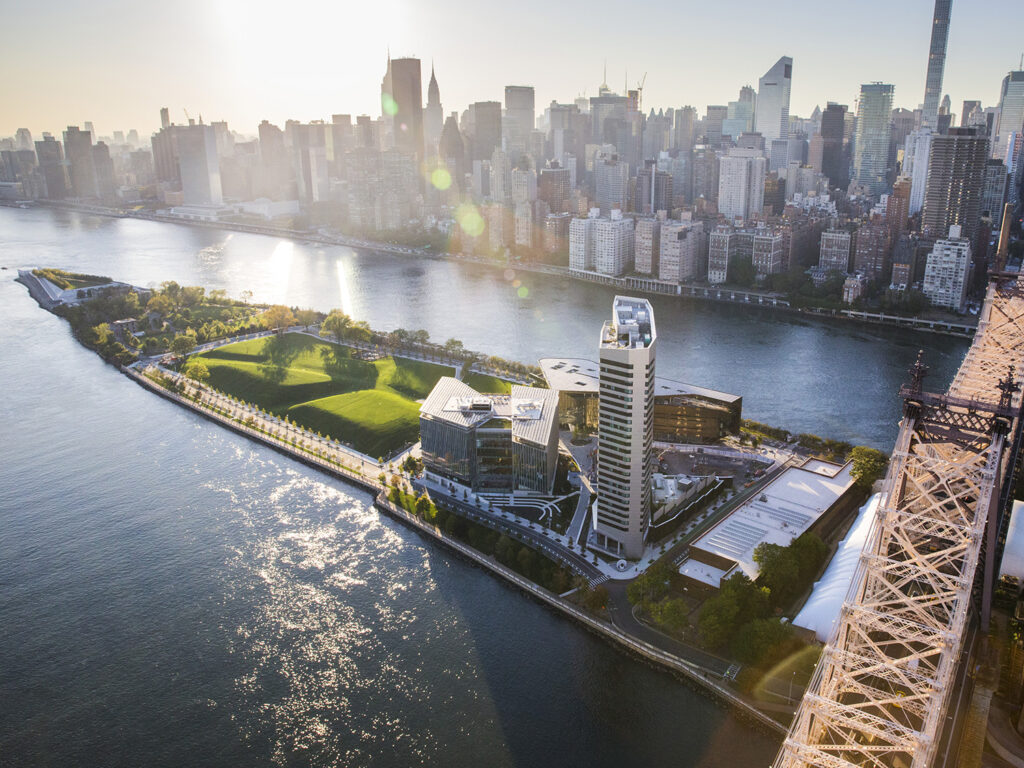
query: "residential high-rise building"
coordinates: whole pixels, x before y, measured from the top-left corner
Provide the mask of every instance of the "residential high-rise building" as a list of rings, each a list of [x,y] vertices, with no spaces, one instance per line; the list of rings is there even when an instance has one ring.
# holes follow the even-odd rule
[[[707,108],[704,124],[704,132],[707,144],[716,148],[721,145],[723,138],[723,126],[728,114],[728,106],[710,105]]]
[[[642,218],[636,222],[634,238],[634,260],[636,272],[646,275],[657,275],[659,267],[660,248],[662,220],[658,218]]]
[[[693,147],[695,143],[695,124],[697,120],[697,111],[694,107],[687,105],[675,111],[674,115],[675,125],[674,129],[675,137],[675,142],[674,146],[681,152],[689,152]]]
[[[721,284],[727,282],[728,276],[729,257],[732,251],[731,242],[734,235],[733,227],[726,225],[718,225],[710,234],[709,239],[707,280],[712,284]]]
[[[1006,196],[1008,176],[1006,166],[1000,159],[990,159],[986,162],[982,196],[981,215],[990,217],[993,231],[1000,229]]]
[[[599,153],[594,159],[595,201],[603,214],[607,215],[611,210],[616,209],[624,210],[628,201],[629,183],[629,168],[628,164],[620,160],[618,155],[612,154]]]
[[[720,213],[730,219],[740,219],[747,220],[762,211],[764,200],[764,188],[766,172],[766,160],[757,150],[732,148],[726,156],[721,158],[719,172],[718,207]]]
[[[594,271],[594,244],[595,222],[600,216],[600,209],[592,208],[586,218],[573,218],[570,223],[569,230],[569,253],[570,257],[569,266],[571,271]]]
[[[972,240],[977,230],[981,209],[989,141],[974,128],[950,128],[948,134],[933,136],[929,161],[929,170],[921,222],[924,236],[942,237],[952,225],[960,225],[963,238]]]
[[[908,215],[916,215],[923,207],[928,174],[928,164],[931,151],[933,132],[929,129],[924,128],[912,132],[906,137],[902,170],[902,176],[910,180],[909,201]]]
[[[558,162],[554,161],[550,167],[541,170],[538,182],[538,198],[545,201],[548,205],[552,213],[559,213],[568,211],[568,203],[573,189],[572,174],[569,168],[560,167]]]
[[[704,224],[701,222],[666,220],[660,228],[659,264],[656,273],[661,281],[675,283],[694,280],[701,276],[701,261],[704,243]]]
[[[114,201],[117,187],[115,177],[113,160],[106,142],[100,141],[92,147],[93,161],[96,177],[97,196],[106,203],[110,203]]]
[[[72,196],[79,198],[94,198],[98,196],[97,184],[91,133],[80,129],[76,126],[69,126],[64,133],[64,150],[70,171],[70,187]]]
[[[223,203],[219,161],[214,130],[210,125],[196,124],[185,126],[177,126],[178,139],[177,143],[183,198],[186,205],[219,205]]]
[[[44,135],[43,140],[34,142],[40,171],[43,177],[46,188],[46,198],[52,200],[61,200],[67,195],[67,173],[63,153],[62,145],[52,135]]]
[[[427,101],[424,111],[424,138],[426,155],[432,157],[437,156],[439,143],[444,122],[444,115],[439,93],[439,89],[433,65],[427,93]]]
[[[1006,160],[1011,134],[1019,134],[1024,131],[1024,70],[1010,71],[1003,80],[1000,93],[998,125],[995,134],[995,139],[992,149],[992,157]]]
[[[820,247],[819,268],[826,272],[834,271],[844,273],[849,272],[849,265],[852,239],[850,232],[839,230],[830,230],[822,233]]]
[[[861,274],[872,280],[877,280],[887,276],[886,271],[890,242],[890,230],[885,220],[876,220],[861,225],[856,232],[856,243],[853,260],[853,271]]]
[[[632,219],[623,217],[622,212],[618,210],[612,210],[610,216],[597,219],[594,225],[593,243],[594,247],[594,268],[597,273],[614,276],[621,276],[634,267],[634,223]]]
[[[963,100],[960,127],[968,127],[972,126],[982,113],[982,106],[979,100]]]
[[[403,58],[393,59],[389,57],[388,64],[381,91],[382,115],[388,127],[392,145],[414,156],[417,162],[423,160],[424,152],[423,96],[422,91],[420,60],[416,58]]]
[[[894,185],[892,192],[888,195],[885,216],[890,235],[892,241],[907,230],[909,214],[909,203],[911,188],[911,181],[905,177],[897,180]]]
[[[891,130],[891,115],[894,86],[880,83],[862,84],[858,109],[854,156],[854,183],[868,195],[879,198],[888,188],[888,164]]]
[[[940,102],[951,10],[952,0],[935,0],[933,20],[927,69],[923,109],[921,119],[921,127],[935,131],[938,127],[937,119]]]
[[[537,199],[538,193],[537,174],[530,168],[516,167],[511,172],[511,198],[514,203],[531,203]]]
[[[15,149],[20,150],[33,150],[33,141],[31,133],[28,128],[17,128],[15,135]]]
[[[614,301],[611,321],[605,323],[601,331],[599,345],[600,364],[598,454],[598,497],[591,541],[594,548],[620,558],[639,559],[643,554],[651,513],[651,500],[656,332],[651,303],[646,300],[617,296]]]
[[[533,87],[509,85],[505,87],[505,118],[503,122],[503,134],[505,141],[505,147],[514,162],[518,162],[519,156],[527,152],[529,137],[534,128],[535,118],[535,96]]]
[[[960,226],[953,225],[950,229],[948,238],[937,240],[927,259],[922,287],[922,291],[933,305],[948,308],[958,312],[962,311],[965,302],[971,265],[971,245],[969,239],[961,237]]]
[[[755,130],[764,136],[766,143],[779,139],[787,139],[789,135],[789,114],[793,59],[789,57],[782,57],[759,79],[755,117]]]
[[[822,152],[822,173],[829,178],[831,187],[836,188],[846,189],[849,182],[849,162],[844,149],[844,135],[847,107],[830,101],[822,115],[821,134],[823,143]]]

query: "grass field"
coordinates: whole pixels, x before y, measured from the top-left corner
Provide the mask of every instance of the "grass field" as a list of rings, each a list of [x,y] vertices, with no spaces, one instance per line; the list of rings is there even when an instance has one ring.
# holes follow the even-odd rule
[[[369,362],[353,358],[348,348],[300,334],[287,334],[230,344],[196,356],[209,368],[211,386],[313,430],[350,444],[358,450],[371,456],[383,456],[417,438],[419,429],[417,400],[425,398],[441,376],[455,374],[450,367],[399,358],[390,358]]]
[[[490,394],[510,394],[512,383],[508,381],[492,376],[475,372],[471,372],[463,377],[464,383],[481,393]]]

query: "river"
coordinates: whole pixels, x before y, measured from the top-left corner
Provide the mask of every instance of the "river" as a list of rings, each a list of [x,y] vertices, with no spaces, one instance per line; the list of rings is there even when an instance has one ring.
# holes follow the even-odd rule
[[[767,765],[776,745],[719,709],[709,698],[620,654],[567,621],[375,511],[368,496],[154,397],[74,342],[64,322],[38,308],[14,278],[16,266],[49,266],[102,274],[144,285],[168,279],[324,310],[337,306],[378,328],[426,328],[436,340],[457,335],[471,348],[528,362],[547,355],[593,356],[598,328],[610,309],[611,290],[564,279],[296,244],[273,238],[56,211],[0,209],[0,348],[0,765],[494,766]],[[919,346],[934,369],[929,385],[943,390],[967,345],[960,340],[813,323],[743,307],[655,300],[660,374],[743,394],[749,417],[883,447],[892,443],[898,411],[894,393]]]

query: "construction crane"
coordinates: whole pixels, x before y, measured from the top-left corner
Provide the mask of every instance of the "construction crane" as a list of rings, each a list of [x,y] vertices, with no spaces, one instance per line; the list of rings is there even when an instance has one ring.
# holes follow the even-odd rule
[[[643,90],[647,75],[646,71],[644,75],[638,84],[636,89],[638,94],[637,99],[637,110],[642,112],[642,96]]]

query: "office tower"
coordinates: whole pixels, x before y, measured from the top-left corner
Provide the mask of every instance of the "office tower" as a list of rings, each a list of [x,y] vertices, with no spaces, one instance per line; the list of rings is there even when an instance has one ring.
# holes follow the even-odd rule
[[[671,174],[665,171],[658,170],[655,160],[647,160],[644,164],[644,168],[638,172],[635,182],[633,204],[631,208],[634,212],[653,215],[660,211],[670,211],[672,207],[673,189],[673,179]]]
[[[961,127],[971,127],[982,113],[982,108],[980,100],[963,100],[960,124]]]
[[[885,192],[888,185],[887,175],[891,130],[891,117],[893,94],[893,85],[873,83],[862,85],[858,107],[854,157],[854,183],[867,194],[876,198]]]
[[[591,139],[594,143],[601,144],[609,143],[615,145],[624,156],[628,101],[627,97],[613,94],[606,90],[595,97],[591,97],[590,102],[591,128]]]
[[[160,117],[161,129],[165,129],[170,127],[171,123],[169,115],[169,109],[166,107],[162,107],[160,110]]]
[[[884,276],[890,241],[890,231],[886,221],[876,220],[861,225],[856,232],[856,245],[854,250],[853,271],[861,274],[872,280],[880,279]]]
[[[19,150],[33,150],[33,140],[30,130],[26,128],[17,128],[15,135],[15,148]]]
[[[125,139],[124,132],[115,130],[113,133],[113,140],[115,144],[120,145],[125,144]]]
[[[722,127],[722,133],[732,137],[735,141],[743,133],[753,131],[756,97],[754,89],[749,86],[743,86],[740,91],[738,100],[729,102],[727,106],[727,115]]]
[[[390,146],[394,146],[416,158],[417,162],[422,161],[424,154],[424,140],[423,109],[420,60],[416,58],[406,58],[392,59],[389,55],[386,73],[383,80],[381,89],[382,115],[387,133],[390,138]]]
[[[464,177],[467,172],[466,159],[466,150],[465,141],[459,128],[457,114],[453,112],[446,120],[441,132],[438,151],[440,159],[451,174],[454,181],[460,189],[464,188]]]
[[[759,80],[755,117],[755,130],[763,135],[767,143],[777,139],[786,139],[789,135],[789,114],[792,73],[792,57],[782,57]]]
[[[819,268],[827,272],[834,271],[848,273],[849,265],[851,249],[851,235],[848,231],[830,230],[822,233],[820,244]]]
[[[996,132],[996,138],[992,148],[992,157],[1005,160],[1007,156],[1011,134],[1018,134],[1024,131],[1024,70],[1010,71],[1003,80],[1000,93],[998,125]]]
[[[934,135],[929,158],[929,168],[921,223],[924,236],[942,237],[952,225],[960,225],[963,237],[971,241],[976,233],[981,211],[981,199],[984,186],[988,141],[973,128],[952,128],[947,135]]]
[[[662,222],[661,218],[643,218],[636,222],[634,237],[634,267],[636,272],[646,275],[658,275],[660,251],[660,239]]]
[[[490,180],[489,184],[490,196],[496,203],[507,204],[511,202],[512,192],[512,182],[511,177],[512,169],[508,154],[499,147],[494,150],[490,159]]]
[[[924,103],[921,120],[921,127],[934,131],[938,129],[937,117],[939,110],[952,0],[935,0],[925,88]]]
[[[1001,160],[989,159],[986,163],[982,194],[981,215],[990,217],[992,229],[997,230],[1001,228],[1003,210],[1006,198],[1008,176],[1006,166]]]
[[[130,146],[134,147],[138,147],[140,143],[139,135],[137,129],[129,129],[127,136],[127,142]]]
[[[501,102],[477,102],[470,105],[469,109],[472,126],[472,159],[477,160],[490,160],[495,149],[501,147],[502,128]]]
[[[70,187],[72,196],[79,198],[93,198],[98,196],[91,132],[81,130],[76,126],[69,126],[64,133],[64,151],[70,170]]]
[[[424,112],[424,125],[425,151],[428,156],[436,156],[441,135],[444,125],[444,115],[439,93],[439,89],[434,70],[432,65],[430,80],[428,86],[427,102]]]
[[[930,129],[922,129],[911,132],[906,138],[902,168],[902,176],[910,180],[909,203],[909,215],[916,215],[923,208],[928,172],[928,163],[930,157],[933,133]]]
[[[693,148],[695,141],[695,125],[697,118],[697,111],[694,107],[687,105],[675,111],[674,116],[675,125],[674,129],[675,135],[675,142],[674,146],[681,152],[689,152]]]
[[[505,86],[505,129],[503,133],[506,149],[517,163],[518,155],[526,152],[528,147],[528,137],[534,128],[535,116],[535,100],[533,86]]]
[[[927,258],[922,290],[933,305],[948,308],[958,312],[962,312],[968,285],[968,278],[971,267],[971,246],[969,238],[961,237],[961,228],[955,225],[950,227],[948,238],[937,240]]]
[[[808,143],[808,158],[807,165],[818,173],[823,173],[824,153],[825,142],[820,133],[811,136]]]
[[[708,105],[704,123],[704,131],[707,145],[718,148],[721,144],[723,139],[723,134],[722,130],[724,122],[728,114],[728,106]]]
[[[221,205],[223,201],[215,133],[212,126],[199,124],[184,126],[176,126],[178,137],[177,143],[183,198],[185,205]]]
[[[650,301],[617,296],[614,300],[611,321],[604,324],[600,337],[600,356],[598,496],[592,541],[594,547],[615,557],[638,559],[643,553],[651,512],[651,497],[656,330]]]
[[[289,187],[292,174],[292,170],[285,141],[284,132],[278,127],[265,120],[258,125],[259,153],[262,176],[262,182],[258,185],[263,195],[273,200],[280,200],[292,198]]]
[[[43,140],[35,142],[36,153],[40,170],[43,176],[47,200],[62,200],[67,195],[67,176],[62,145],[52,136],[45,134]]]
[[[538,197],[547,203],[552,213],[561,213],[567,211],[568,202],[573,188],[571,181],[571,171],[567,168],[561,168],[556,160],[550,167],[541,170],[538,185]]]
[[[821,134],[823,144],[822,151],[822,172],[829,180],[832,187],[845,190],[848,186],[849,164],[844,151],[844,132],[847,107],[830,101],[822,115]]]
[[[1007,149],[1004,162],[1007,167],[1008,175],[1008,181],[1007,200],[1016,207],[1020,200],[1020,193],[1021,187],[1024,182],[1024,130],[1013,132],[1007,137]]]
[[[595,201],[603,214],[607,215],[613,209],[625,209],[628,198],[629,182],[629,167],[627,163],[621,161],[616,154],[600,153],[594,159]]]
[[[701,201],[717,203],[719,188],[719,171],[720,159],[718,153],[709,147],[699,145],[694,151],[693,156],[691,177],[692,181],[691,202],[698,205]]]
[[[697,279],[704,242],[704,226],[702,222],[668,220],[661,223],[656,272],[660,281],[675,283]]]
[[[766,169],[765,159],[756,150],[732,148],[726,156],[721,158],[719,170],[718,205],[719,212],[728,219],[738,219],[748,220],[763,210]]]
[[[892,111],[891,121],[892,125],[890,144],[890,151],[887,166],[894,169],[898,160],[898,150],[903,149],[907,138],[915,129],[916,113],[902,108],[897,108]]]
[[[113,161],[110,154],[108,145],[102,141],[92,146],[93,161],[96,177],[97,196],[105,202],[110,203],[116,198],[116,186]]]

